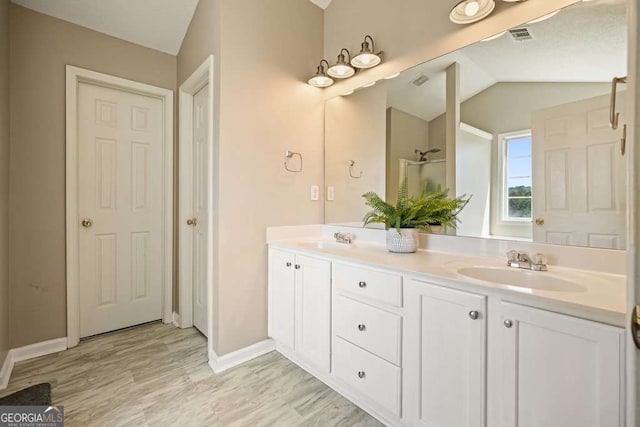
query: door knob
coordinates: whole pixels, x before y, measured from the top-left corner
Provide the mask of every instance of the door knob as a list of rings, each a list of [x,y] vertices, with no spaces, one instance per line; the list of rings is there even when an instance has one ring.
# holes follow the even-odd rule
[[[194,218],[187,219],[186,223],[190,226],[196,226],[197,224],[197,220],[194,216]]]
[[[545,224],[545,222],[544,218],[540,217],[536,217],[538,218],[535,218],[535,224],[539,226],[541,226]]]
[[[93,224],[93,220],[89,218],[85,218],[81,220],[81,225],[86,228],[90,228]]]

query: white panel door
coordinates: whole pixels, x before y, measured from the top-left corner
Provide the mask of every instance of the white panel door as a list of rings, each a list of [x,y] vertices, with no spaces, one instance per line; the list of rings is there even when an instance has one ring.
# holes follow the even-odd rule
[[[500,306],[500,349],[497,353],[502,378],[499,396],[501,407],[501,427],[536,427],[543,426],[584,427],[620,427],[624,425],[624,348],[623,329],[617,328],[559,314],[503,302]]]
[[[208,336],[207,300],[208,296],[207,288],[208,240],[209,227],[208,220],[209,216],[208,207],[209,192],[208,179],[209,156],[208,137],[209,128],[208,103],[208,84],[195,94],[193,100],[193,138],[192,157],[193,161],[192,170],[193,174],[192,201],[193,218],[195,220],[192,226],[192,254],[193,302],[193,325],[206,336]]]
[[[269,336],[275,340],[278,345],[284,345],[290,349],[294,348],[295,299],[295,278],[294,267],[295,257],[292,253],[275,249],[269,249],[269,292],[270,296],[269,319]]]
[[[609,128],[609,95],[574,102],[534,112],[532,116],[533,153],[533,217],[544,219],[544,224],[533,224],[534,242],[616,249],[626,249],[626,170],[625,161],[620,151],[621,128],[615,131]],[[624,93],[620,93],[618,104],[620,111],[625,106]],[[621,111],[621,124],[624,120],[624,112]]]
[[[404,354],[404,395],[405,415],[412,425],[435,427],[480,427],[486,425],[486,328],[487,320],[486,297],[470,293],[411,280],[405,288],[407,305],[405,332],[403,336]]]
[[[295,352],[321,370],[328,373],[330,369],[331,329],[331,262],[300,255],[296,255],[295,271],[296,275],[295,283],[296,289],[295,338]]]
[[[163,128],[163,106],[161,100],[118,90],[82,83],[78,87],[78,174],[79,214],[84,223],[79,223],[80,336],[85,337],[162,318],[162,260]]]

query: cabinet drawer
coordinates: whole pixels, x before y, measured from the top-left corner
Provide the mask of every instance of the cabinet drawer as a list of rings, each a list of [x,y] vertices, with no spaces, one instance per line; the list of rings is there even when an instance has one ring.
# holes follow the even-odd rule
[[[338,378],[365,396],[394,414],[400,416],[401,369],[339,338],[335,338],[333,354],[333,374]]]
[[[343,296],[336,296],[334,310],[334,329],[336,335],[371,352],[380,357],[396,365],[400,365],[401,331],[401,317],[374,307],[364,304]]]
[[[333,284],[337,290],[347,293],[392,305],[398,307],[402,306],[402,277],[398,275],[356,267],[349,266],[342,264],[334,263],[333,272]]]

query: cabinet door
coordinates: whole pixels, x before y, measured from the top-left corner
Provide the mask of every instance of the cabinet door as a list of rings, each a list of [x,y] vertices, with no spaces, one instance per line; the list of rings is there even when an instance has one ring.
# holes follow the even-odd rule
[[[615,427],[624,425],[623,410],[623,330],[618,328],[559,314],[508,303],[501,303],[500,340],[502,347],[499,353],[502,378],[499,400],[502,404],[501,419],[503,426],[533,427],[538,426],[588,427]]]
[[[403,336],[404,356],[404,393],[405,416],[412,425],[458,427],[485,426],[486,395],[486,297],[474,294],[411,280],[406,288],[405,300],[407,307],[405,332]]]
[[[269,336],[273,338],[279,345],[285,345],[293,350],[294,344],[295,297],[295,276],[294,271],[295,257],[293,253],[274,249],[270,249],[269,254],[269,293],[270,297],[269,312]]]
[[[296,353],[320,370],[328,373],[330,369],[331,299],[331,266],[329,261],[321,260],[306,256],[296,255],[296,311],[295,334],[295,347]]]

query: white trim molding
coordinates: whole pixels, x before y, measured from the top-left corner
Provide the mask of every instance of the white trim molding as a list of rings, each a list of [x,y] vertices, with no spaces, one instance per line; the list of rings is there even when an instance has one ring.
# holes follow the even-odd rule
[[[173,319],[173,197],[173,161],[174,137],[173,132],[174,96],[171,90],[67,65],[66,70],[66,250],[67,332],[68,348],[78,345],[80,337],[80,319],[78,229],[79,218],[78,205],[78,175],[77,164],[78,160],[77,107],[78,85],[82,82],[126,91],[159,99],[163,102],[164,127],[163,132],[163,239],[162,247],[163,253],[163,307],[162,314],[164,323],[171,323]]]
[[[179,146],[179,215],[178,236],[180,244],[179,259],[179,289],[180,301],[179,305],[180,327],[188,328],[193,326],[193,297],[192,242],[193,236],[191,230],[185,231],[186,220],[192,216],[193,206],[192,196],[193,180],[193,122],[194,118],[193,107],[194,96],[204,87],[208,86],[208,111],[207,118],[209,122],[207,139],[208,151],[207,165],[208,171],[206,191],[208,195],[207,210],[208,214],[207,253],[205,257],[208,261],[206,265],[206,275],[208,300],[207,309],[208,329],[207,333],[210,337],[214,332],[212,327],[213,323],[211,296],[213,292],[213,230],[214,226],[213,215],[213,206],[214,136],[214,58],[211,54],[179,88],[179,121],[180,125]],[[211,340],[208,345],[211,349]]]
[[[219,356],[212,350],[209,351],[209,361],[208,363],[212,370],[217,374],[256,358],[275,350],[275,342],[271,339],[267,339],[257,343],[230,353],[220,356]]]
[[[0,371],[0,390],[6,388],[9,382],[12,371],[15,363],[43,356],[63,351],[67,349],[67,345],[68,339],[64,337],[25,346],[9,350],[1,370]]]

